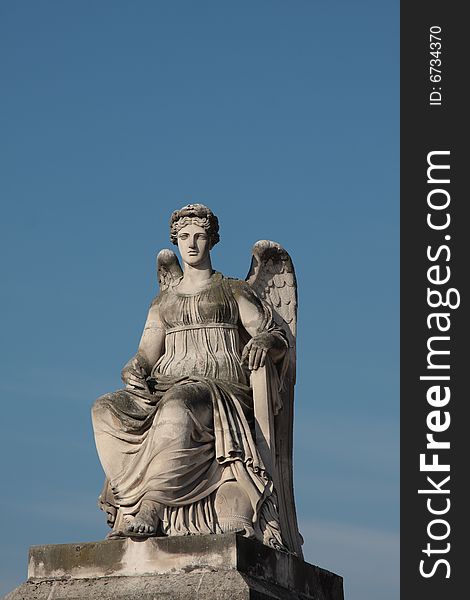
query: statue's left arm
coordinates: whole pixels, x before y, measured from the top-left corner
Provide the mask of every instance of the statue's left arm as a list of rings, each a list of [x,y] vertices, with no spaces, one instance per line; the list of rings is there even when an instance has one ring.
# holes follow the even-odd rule
[[[288,345],[284,332],[274,322],[270,307],[263,303],[246,282],[237,282],[235,293],[241,323],[251,337],[243,350],[242,359],[247,362],[249,370],[254,370],[264,366],[268,353],[275,364],[280,362],[286,353]]]

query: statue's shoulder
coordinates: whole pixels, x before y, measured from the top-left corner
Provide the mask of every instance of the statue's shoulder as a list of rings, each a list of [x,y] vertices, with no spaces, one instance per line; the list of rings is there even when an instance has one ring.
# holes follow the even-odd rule
[[[150,308],[158,308],[169,294],[171,293],[171,286],[163,290],[160,290],[158,294],[154,297],[152,301],[151,300]]]
[[[224,280],[231,290],[235,298],[241,297],[250,298],[257,297],[252,287],[248,283],[247,281],[235,278],[229,277],[224,276]]]

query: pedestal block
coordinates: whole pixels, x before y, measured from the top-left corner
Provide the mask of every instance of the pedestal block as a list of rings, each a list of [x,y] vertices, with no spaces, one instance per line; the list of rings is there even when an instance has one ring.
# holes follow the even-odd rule
[[[305,562],[292,555],[276,551],[257,542],[234,534],[156,538],[139,541],[128,539],[71,544],[35,546],[30,549],[27,581],[7,595],[3,600],[228,600],[343,600],[343,584],[340,576]]]

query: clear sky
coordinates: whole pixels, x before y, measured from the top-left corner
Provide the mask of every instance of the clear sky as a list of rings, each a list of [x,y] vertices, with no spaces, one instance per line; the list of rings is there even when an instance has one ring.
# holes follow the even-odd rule
[[[149,302],[156,293],[155,254],[167,246],[170,211],[191,201],[209,204],[221,221],[221,242],[213,251],[214,267],[228,275],[244,279],[250,263],[251,245],[260,238],[278,241],[289,250],[297,270],[300,297],[295,435],[295,483],[298,512],[307,561],[344,575],[347,600],[394,600],[398,595],[398,418],[398,276],[399,0],[256,0],[220,1],[27,0],[0,2],[0,159],[1,333],[0,384],[2,402],[0,595],[25,580],[29,545],[100,540],[108,530],[95,502],[104,478],[94,447],[89,411],[95,397],[120,387],[120,369],[136,349]]]

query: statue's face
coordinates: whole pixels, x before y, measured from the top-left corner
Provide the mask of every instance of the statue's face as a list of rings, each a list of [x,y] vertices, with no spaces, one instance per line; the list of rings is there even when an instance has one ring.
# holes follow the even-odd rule
[[[204,261],[209,254],[210,248],[210,242],[208,232],[202,227],[194,224],[190,224],[182,228],[178,233],[178,247],[183,261],[192,266],[196,266]]]

